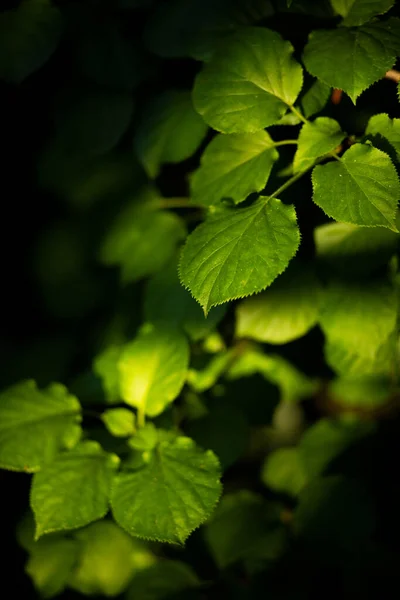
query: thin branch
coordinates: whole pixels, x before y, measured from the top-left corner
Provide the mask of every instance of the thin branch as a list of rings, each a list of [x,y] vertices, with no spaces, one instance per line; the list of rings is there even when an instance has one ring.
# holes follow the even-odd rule
[[[387,71],[384,77],[395,82],[398,83],[400,82],[400,72],[392,69],[388,71]]]

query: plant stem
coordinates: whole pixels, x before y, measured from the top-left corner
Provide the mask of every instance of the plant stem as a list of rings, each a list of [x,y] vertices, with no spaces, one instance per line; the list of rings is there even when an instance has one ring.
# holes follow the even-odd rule
[[[289,179],[276,190],[271,194],[268,196],[271,198],[275,198],[279,195],[299,179],[310,170],[311,167],[303,171],[302,171],[293,176]]]
[[[196,204],[192,202],[187,198],[182,198],[176,197],[178,198],[172,198],[160,199],[158,202],[159,207],[168,209],[173,208],[196,208],[196,209],[200,208],[205,209],[205,205]]]
[[[298,144],[298,140],[293,139],[290,139],[286,140],[278,141],[274,142],[274,144],[275,147],[279,146],[290,145],[296,145]]]
[[[137,411],[137,428],[143,428],[145,425],[145,413],[143,409],[142,408],[138,408]]]
[[[289,109],[304,123],[308,123],[308,120],[302,115],[300,111],[296,109],[293,105],[289,105]]]

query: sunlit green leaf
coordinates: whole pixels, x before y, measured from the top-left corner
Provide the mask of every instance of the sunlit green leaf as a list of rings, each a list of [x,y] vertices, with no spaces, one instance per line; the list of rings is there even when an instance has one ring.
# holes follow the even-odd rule
[[[312,173],[313,193],[313,200],[329,216],[339,221],[365,226],[383,226],[396,231],[395,221],[397,206],[400,195],[400,183],[394,166],[387,154],[367,144],[354,144],[339,161],[335,160],[326,164],[315,166]]]
[[[142,542],[136,540],[127,534],[111,521],[101,521],[92,524],[74,534],[81,546],[79,560],[68,581],[68,585],[82,594],[91,595],[115,596],[123,592],[134,574],[152,565],[155,558]]]
[[[276,344],[283,344],[302,336],[318,322],[319,308],[321,297],[320,285],[312,270],[307,268],[289,267],[268,289],[259,294],[241,301],[237,306],[236,333],[237,337],[249,337],[258,341]]]
[[[369,411],[379,409],[384,406],[390,401],[392,392],[390,381],[385,378],[368,377],[358,378],[351,378],[341,377],[332,381],[329,387],[329,392],[335,402],[344,408],[350,411],[354,410]]]
[[[25,571],[31,578],[37,590],[42,598],[51,598],[60,594],[66,587],[71,572],[79,556],[79,545],[74,539],[66,539],[59,536],[48,536],[35,543],[31,549],[29,559],[25,567]]]
[[[213,308],[206,317],[198,304],[179,281],[177,260],[173,259],[170,263],[151,278],[147,283],[144,300],[144,315],[146,320],[152,322],[159,320],[164,320],[181,327],[194,342],[206,337],[216,326],[223,317],[226,311],[226,306],[221,306]]]
[[[351,377],[381,376],[390,377],[396,370],[399,359],[396,337],[394,332],[390,336],[381,343],[374,346],[367,344],[366,348],[351,345],[337,337],[327,340],[324,349],[325,359],[328,365],[338,374],[342,376]]]
[[[298,140],[298,145],[294,160],[293,168],[294,172],[299,172],[310,168],[318,158],[334,150],[342,141],[347,135],[341,131],[339,123],[333,119],[326,117],[320,117],[311,122],[307,123],[302,126]]]
[[[117,437],[125,437],[134,433],[135,429],[135,415],[129,409],[121,408],[114,408],[106,411],[100,416],[111,434]]]
[[[293,105],[301,89],[303,80],[302,68],[292,57],[293,49],[291,44],[281,38],[279,34],[269,29],[249,28],[240,31],[218,50],[196,79],[193,94],[195,108],[209,125],[215,129],[224,133],[238,133],[255,132],[278,122],[289,106]]]
[[[326,288],[320,316],[320,325],[329,341],[339,345],[349,351],[354,351],[361,356],[373,358],[381,345],[385,343],[396,327],[397,311],[396,295],[394,288],[384,281],[369,282],[364,284],[334,281]]]
[[[116,521],[132,535],[152,540],[182,544],[191,532],[209,517],[221,494],[220,469],[218,461],[212,452],[199,450],[190,438],[179,437],[171,442],[161,442],[155,449],[150,460],[146,466],[136,471],[121,472],[115,480],[112,496],[112,509]]]
[[[96,442],[85,441],[69,452],[59,455],[56,459],[49,463],[38,473],[33,478],[31,494],[31,505],[35,516],[36,526],[36,539],[46,533],[77,528],[85,525],[104,516],[107,512],[112,480],[119,463],[118,456],[104,452]]]
[[[202,141],[207,131],[207,126],[194,109],[192,103],[190,92],[172,90],[163,93],[147,104],[135,133],[134,146],[137,157],[145,169],[149,177],[155,178],[158,174],[163,163],[177,163],[190,157],[196,150]]]
[[[343,17],[342,25],[349,27],[359,26],[368,21],[373,17],[383,14],[391,8],[395,1],[396,0],[330,0],[332,6],[336,13]]]
[[[278,153],[274,146],[274,142],[265,130],[250,134],[217,135],[207,147],[202,156],[200,168],[193,175],[191,181],[192,198],[193,202],[207,205],[217,204],[222,198],[232,198],[236,204],[244,200],[253,192],[260,192],[265,186],[274,163],[278,158]]]
[[[300,241],[300,237],[294,208],[283,204],[277,199],[261,198],[249,208],[227,210],[213,215],[196,229],[188,238],[182,253],[180,267],[180,277],[183,285],[189,289],[206,313],[213,306],[258,292],[268,287],[277,276],[283,272],[296,252]]]
[[[331,87],[344,90],[354,102],[362,92],[385,75],[386,71],[392,68],[400,51],[400,20],[391,18],[386,21],[369,23],[358,28],[349,29],[342,27],[330,30],[318,30],[311,33],[303,54],[304,64],[310,73]]]
[[[68,393],[67,389],[61,384],[51,384],[44,390],[39,390],[34,381],[25,381],[8,388],[0,394],[0,467],[13,470],[32,472],[38,471],[45,463],[53,458],[60,450],[73,447],[78,441],[81,435],[81,408],[77,399]]]
[[[154,325],[148,325],[142,329],[134,341],[125,346],[118,364],[120,376],[120,387],[122,399],[128,404],[138,409],[143,413],[150,416],[155,416],[159,414],[179,395],[186,378],[189,356],[189,348],[185,336],[174,326],[162,323]]]
[[[63,28],[62,18],[58,9],[48,0],[23,0],[16,9],[3,12],[0,16],[0,78],[12,82],[19,83],[46,63],[55,50],[60,40]]]

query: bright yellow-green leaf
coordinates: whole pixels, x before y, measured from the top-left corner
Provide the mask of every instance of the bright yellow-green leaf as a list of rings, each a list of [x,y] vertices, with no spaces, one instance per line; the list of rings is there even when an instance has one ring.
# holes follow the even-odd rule
[[[77,399],[68,393],[67,389],[61,384],[51,384],[44,390],[39,390],[34,381],[25,381],[8,388],[0,394],[0,467],[18,471],[35,472],[62,450],[73,447],[78,441],[81,435],[81,408]]]
[[[108,597],[115,596],[124,591],[132,577],[135,573],[147,568],[155,562],[155,558],[143,542],[134,539],[120,528],[114,522],[104,520],[92,524],[77,532],[74,536],[81,544],[79,559],[68,581],[68,585],[82,594],[89,595],[103,595]]]
[[[197,77],[193,92],[194,106],[208,124],[215,129],[224,133],[249,133],[258,131],[278,122],[285,113],[288,107],[294,104],[302,87],[303,80],[302,67],[292,58],[293,46],[281,38],[279,34],[271,30],[252,27],[241,30],[224,43],[222,47],[215,52],[210,61]]]
[[[138,335],[135,340],[125,346],[118,364],[120,379],[121,398],[128,404],[138,409],[141,413],[154,417],[161,413],[179,394],[186,379],[189,356],[189,347],[186,339],[179,329],[167,324],[158,323],[145,326]]]
[[[117,437],[126,437],[133,434],[135,431],[135,415],[129,409],[121,408],[114,408],[106,411],[100,416],[111,434]]]
[[[51,598],[58,595],[64,590],[67,585],[70,574],[79,556],[79,545],[75,540],[62,538],[61,536],[50,536],[41,539],[33,545],[28,561],[25,567],[25,571],[31,578],[35,587],[42,598]]]

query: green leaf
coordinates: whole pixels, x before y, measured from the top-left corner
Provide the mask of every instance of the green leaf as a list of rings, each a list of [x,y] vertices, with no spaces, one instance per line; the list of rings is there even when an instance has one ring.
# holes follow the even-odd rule
[[[126,345],[122,353],[119,363],[121,398],[128,404],[136,408],[143,414],[153,417],[159,415],[179,395],[186,378],[189,356],[189,348],[185,336],[173,325],[159,323],[144,326],[134,341]]]
[[[155,557],[147,548],[144,543],[131,537],[111,521],[104,520],[92,524],[76,533],[75,536],[81,546],[79,560],[68,581],[68,586],[84,595],[94,595],[115,596],[124,591],[134,574],[150,566],[155,561]]]
[[[45,533],[78,528],[103,517],[107,511],[112,480],[119,463],[118,456],[104,452],[96,442],[85,441],[69,452],[61,454],[34,476],[32,483],[31,496],[31,505],[35,516],[36,526],[36,540]]]
[[[390,119],[387,114],[378,114],[371,117],[369,121],[365,132],[367,139],[371,140],[372,144],[381,150],[386,151],[390,156],[394,155],[395,160],[400,161],[400,119]]]
[[[387,70],[391,69],[400,51],[400,19],[391,18],[382,22],[374,22],[355,29],[340,28],[331,30],[318,30],[311,33],[303,55],[304,64],[309,72],[326,84],[332,87],[343,90],[348,94],[354,103],[360,94],[371,85],[383,77]]]
[[[306,123],[302,127],[298,140],[298,146],[294,158],[293,169],[294,173],[300,172],[306,170],[312,166],[317,159],[333,151],[342,141],[347,135],[341,129],[339,123],[333,119],[326,117],[319,117],[312,122]]]
[[[101,416],[102,420],[111,434],[117,437],[126,437],[133,434],[135,431],[135,415],[129,409],[121,408],[115,408],[105,411]]]
[[[224,569],[229,566],[252,555],[260,547],[271,541],[271,558],[276,558],[283,550],[282,543],[275,545],[275,533],[281,529],[277,507],[264,501],[262,497],[246,490],[241,491],[224,496],[221,501],[211,520],[204,529],[204,535],[212,555],[219,569]]]
[[[400,194],[400,184],[395,168],[389,157],[384,152],[365,144],[354,144],[344,155],[340,160],[314,167],[312,174],[313,192],[313,200],[329,216],[339,221],[365,226],[382,226],[397,231],[395,220],[398,201]]]
[[[194,203],[208,205],[216,204],[224,198],[231,198],[237,204],[245,199],[253,192],[259,192],[265,187],[274,163],[280,157],[274,146],[274,142],[265,130],[250,134],[217,135],[207,147],[202,156],[200,168],[194,173],[191,179],[191,185],[192,199]]]
[[[152,188],[144,188],[139,193],[137,198],[123,209],[112,224],[103,242],[100,252],[100,261],[107,265],[119,265],[121,269],[121,278],[124,283],[130,282],[155,273],[164,267],[176,252],[177,245],[186,237],[186,228],[182,219],[173,212],[158,209],[160,199]]]
[[[328,223],[314,229],[314,237],[317,258],[324,266],[328,266],[335,271],[353,276],[371,273],[381,266],[387,264],[390,258],[395,252],[398,246],[399,240],[398,234],[386,228],[381,227],[367,228],[345,223]]]
[[[282,204],[279,200],[261,197],[258,201],[248,208],[227,210],[213,215],[189,236],[183,249],[180,264],[180,277],[184,286],[188,288],[207,314],[211,307],[258,292],[266,288],[277,276],[283,272],[298,249],[300,238],[294,207]]]
[[[110,345],[96,356],[93,362],[93,371],[101,378],[107,402],[112,404],[117,403],[120,399],[118,362],[120,358],[122,350],[122,345]]]
[[[70,574],[79,556],[79,545],[75,540],[69,539],[65,539],[59,536],[49,536],[34,543],[30,551],[29,559],[25,567],[25,571],[31,578],[35,587],[42,598],[51,598],[58,595],[64,590],[67,585]]]
[[[81,418],[81,408],[77,399],[68,393],[67,389],[61,384],[51,384],[44,391],[39,391],[34,381],[24,381],[13,386],[2,392],[0,396],[0,464],[2,468],[18,471],[34,472],[39,470],[43,465],[54,457],[59,451],[73,447],[78,441],[82,433],[80,424]]]
[[[385,13],[394,5],[394,0],[330,0],[332,7],[336,13],[343,17],[343,20],[341,24],[347,27],[352,27],[362,25],[374,17]]]
[[[350,345],[340,340],[340,338],[328,339],[324,348],[325,359],[328,365],[338,374],[342,376],[351,377],[381,376],[392,377],[397,368],[398,360],[398,353],[396,337],[394,331],[391,336],[381,343],[373,348],[370,343],[365,349]]]
[[[245,28],[227,41],[213,56],[211,60],[197,77],[193,92],[194,106],[208,124],[215,129],[224,133],[247,133],[255,132],[278,122],[289,106],[293,105],[301,89],[303,80],[302,67],[292,58],[293,48],[289,42],[285,41],[273,30],[258,28]]]
[[[299,268],[290,266],[267,290],[253,297],[247,298],[238,304],[236,312],[236,337],[249,337],[258,341],[276,344],[284,344],[305,335],[318,321],[321,292],[320,285],[313,271],[309,268],[303,267]]]
[[[187,427],[187,433],[198,445],[212,450],[217,456],[221,464],[222,469],[224,470],[236,462],[236,460],[244,454],[248,445],[250,431],[246,420],[242,413],[229,403],[219,400],[217,405],[211,406],[208,414],[190,422]]]
[[[200,582],[197,576],[191,567],[187,564],[179,561],[163,559],[159,562],[142,571],[135,575],[127,592],[127,600],[165,600],[173,598],[180,592],[187,594],[190,589],[198,587]]]
[[[332,381],[329,386],[329,393],[336,404],[350,412],[353,410],[357,412],[359,410],[368,412],[378,410],[388,404],[392,395],[392,387],[389,380],[385,378],[370,377],[356,378],[351,378],[341,377]]]
[[[196,447],[191,438],[179,437],[173,441],[160,443],[153,453],[150,460],[146,466],[136,471],[122,472],[116,478],[112,494],[112,510],[117,523],[132,535],[152,540],[182,544],[193,530],[200,526],[210,515],[221,494],[220,471],[218,460],[211,451],[205,452]]]
[[[213,387],[235,358],[235,352],[233,348],[223,351],[221,351],[214,355],[205,367],[201,369],[195,369],[193,368],[189,369],[187,379],[188,384],[196,391],[201,393]]]
[[[49,0],[23,0],[16,9],[3,12],[0,16],[0,78],[10,82],[19,83],[46,63],[55,50],[60,40],[63,28],[62,18],[58,9],[54,7]]]
[[[190,92],[175,90],[169,90],[157,96],[148,103],[136,130],[134,140],[134,148],[137,156],[150,178],[155,178],[159,173],[162,163],[178,163],[190,157],[197,149],[201,143],[207,131],[207,126],[193,108]]]
[[[325,548],[334,548],[338,551],[360,551],[366,544],[370,544],[375,527],[375,510],[370,497],[357,481],[336,475],[317,479],[304,489],[299,498],[299,503],[295,509],[293,525],[295,533],[308,542],[317,546],[319,552]]]
[[[225,314],[226,306],[220,306],[212,309],[206,318],[200,307],[190,294],[179,282],[177,262],[174,258],[168,265],[153,276],[148,282],[146,286],[144,300],[144,312],[145,320],[152,322],[163,320],[182,328],[192,341],[198,341],[203,339],[211,333]],[[161,303],[160,298],[164,299]]]
[[[132,96],[126,92],[99,87],[87,90],[69,88],[61,93],[56,113],[55,123],[57,140],[66,154],[72,153],[81,158],[92,157],[110,151],[119,141],[127,129],[131,120],[133,109]]]
[[[332,462],[342,454],[349,448],[373,432],[374,428],[374,424],[355,420],[337,420],[324,418],[320,420],[306,431],[301,440],[298,450],[300,459],[307,478],[312,479],[324,473]]]
[[[144,39],[147,46],[156,55],[166,58],[190,56],[201,61],[208,61],[219,43],[241,27],[261,20],[273,14],[274,10],[270,0],[216,0],[193,0],[189,3],[185,0],[172,0],[166,5],[162,3],[157,5],[151,15],[144,32]]]
[[[308,477],[306,472],[298,448],[281,448],[272,452],[266,459],[262,469],[261,478],[264,484],[271,489],[277,492],[286,493],[293,496],[297,496],[308,482]]]
[[[397,302],[394,288],[384,281],[375,281],[372,286],[370,280],[366,284],[334,281],[330,283],[326,290],[320,316],[320,325],[329,342],[337,344],[349,351],[368,358],[373,358],[381,345],[385,343],[396,327],[397,313]]]
[[[301,110],[306,118],[309,118],[322,110],[328,101],[331,91],[330,87],[319,80],[315,80],[306,92],[300,96],[299,103]]]

